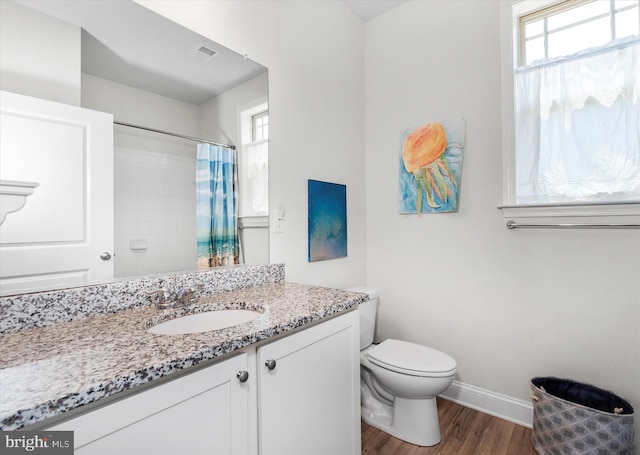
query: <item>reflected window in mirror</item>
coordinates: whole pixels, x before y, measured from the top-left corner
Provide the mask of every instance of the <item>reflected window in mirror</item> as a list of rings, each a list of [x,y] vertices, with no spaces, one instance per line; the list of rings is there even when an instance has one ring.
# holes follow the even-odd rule
[[[269,117],[268,115],[268,111],[264,111],[260,113],[252,116],[252,134],[253,142],[258,142],[264,140],[268,140],[268,121]]]
[[[242,140],[239,157],[239,184],[241,189],[240,194],[240,217],[268,217],[268,147],[269,125],[268,103],[264,100],[258,100],[240,110],[240,128]]]

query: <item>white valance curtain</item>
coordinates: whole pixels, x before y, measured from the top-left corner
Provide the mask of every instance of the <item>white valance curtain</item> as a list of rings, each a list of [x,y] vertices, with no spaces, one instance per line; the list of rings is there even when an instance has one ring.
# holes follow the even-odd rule
[[[584,51],[569,57],[536,62],[530,66],[515,70],[516,171],[516,203],[521,204],[640,200],[640,37],[632,37],[614,41],[603,47]]]
[[[243,145],[243,175],[241,197],[241,207],[243,216],[267,216],[269,207],[268,193],[266,190],[268,187],[268,140]]]

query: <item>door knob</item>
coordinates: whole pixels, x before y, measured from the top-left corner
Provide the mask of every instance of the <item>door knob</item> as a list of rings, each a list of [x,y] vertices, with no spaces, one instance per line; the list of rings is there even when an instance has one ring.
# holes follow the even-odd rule
[[[109,252],[102,252],[104,253],[100,254],[100,259],[104,261],[106,261],[110,260],[112,256],[111,255]]]
[[[276,360],[272,359],[265,361],[265,366],[270,370],[271,370],[275,369],[276,365]]]
[[[247,381],[249,377],[249,373],[245,370],[243,371],[239,371],[237,374],[237,378],[238,378],[240,383],[243,383]]]

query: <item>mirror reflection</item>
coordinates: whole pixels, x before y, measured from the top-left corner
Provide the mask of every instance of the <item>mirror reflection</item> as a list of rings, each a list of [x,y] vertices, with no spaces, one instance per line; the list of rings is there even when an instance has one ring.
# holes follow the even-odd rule
[[[239,263],[268,263],[268,74],[267,69],[132,2],[25,0],[2,2],[3,53],[1,90],[113,114],[113,219],[102,222],[113,224],[112,250],[93,255],[111,254],[112,279]],[[89,272],[55,278],[65,266],[59,258],[47,268],[41,262],[33,275],[41,278],[29,280],[30,272],[21,269],[18,277],[12,264],[1,263],[0,291],[3,295],[37,289],[86,284],[96,278]],[[55,70],[69,80],[64,89],[42,92],[43,84],[19,64],[11,65],[25,52],[38,53],[32,42],[11,38],[11,31],[35,30],[33,40],[43,43],[40,65],[51,64],[47,49],[53,45],[56,53]],[[20,211],[8,214],[0,229],[0,248],[7,249],[30,243],[7,233],[18,229],[39,195],[48,193],[42,182]],[[36,179],[10,173],[3,144],[2,180],[46,181],[45,175]],[[56,31],[64,27],[76,32],[62,38]],[[100,206],[87,208],[86,212],[102,210]],[[81,45],[79,59],[73,56]],[[7,54],[7,46],[16,47]]]

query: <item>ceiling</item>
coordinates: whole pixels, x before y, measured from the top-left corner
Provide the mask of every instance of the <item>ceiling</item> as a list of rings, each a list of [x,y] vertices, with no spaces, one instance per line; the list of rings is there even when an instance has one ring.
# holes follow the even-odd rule
[[[353,12],[357,16],[365,22],[378,16],[404,3],[409,0],[341,0],[343,4]]]
[[[82,27],[82,72],[194,104],[198,105],[240,83],[248,80],[263,72],[266,68],[151,11],[133,2],[125,1],[82,0],[15,0],[19,3],[78,26]],[[202,58],[190,56],[190,52],[202,45],[217,53],[206,63]],[[196,55],[207,56],[201,52]]]

